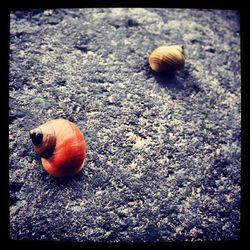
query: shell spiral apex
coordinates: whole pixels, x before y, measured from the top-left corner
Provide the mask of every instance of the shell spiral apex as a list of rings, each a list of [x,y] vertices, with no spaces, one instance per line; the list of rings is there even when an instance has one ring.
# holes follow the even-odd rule
[[[157,48],[150,54],[149,58],[149,62],[150,66],[154,71],[159,72],[166,72],[178,70],[182,68],[184,66],[185,62],[185,56],[184,47],[182,46],[176,45],[173,45],[169,46],[161,46]]]

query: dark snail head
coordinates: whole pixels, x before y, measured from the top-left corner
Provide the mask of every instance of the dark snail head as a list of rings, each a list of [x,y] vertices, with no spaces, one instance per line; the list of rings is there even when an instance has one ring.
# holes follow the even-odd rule
[[[30,137],[34,146],[34,150],[41,156],[45,158],[46,158],[50,157],[53,153],[56,143],[56,139],[55,132],[52,126],[42,125],[30,131]]]
[[[30,137],[34,145],[37,146],[41,144],[43,139],[43,134],[40,128],[37,128],[30,131]]]

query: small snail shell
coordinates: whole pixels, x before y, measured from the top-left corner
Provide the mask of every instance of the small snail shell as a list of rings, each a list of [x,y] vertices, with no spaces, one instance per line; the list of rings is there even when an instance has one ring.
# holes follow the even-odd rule
[[[33,143],[34,149],[42,158],[42,164],[44,168],[47,172],[53,176],[58,177],[63,177],[73,175],[77,173],[82,169],[84,165],[84,161],[86,157],[86,145],[84,137],[79,128],[73,123],[67,120],[63,119],[54,119],[56,120],[51,120],[40,126],[30,131],[30,136]]]
[[[180,46],[176,45],[171,45],[173,46],[162,46],[157,48],[150,54],[149,58],[149,62],[150,66],[154,71],[159,72],[165,71],[167,72],[181,69],[184,65],[185,61],[185,57],[184,48]]]

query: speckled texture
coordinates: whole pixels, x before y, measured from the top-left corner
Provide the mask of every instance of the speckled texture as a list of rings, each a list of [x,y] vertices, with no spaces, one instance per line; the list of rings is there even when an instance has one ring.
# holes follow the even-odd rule
[[[10,235],[12,239],[25,239],[63,241],[128,242],[229,240],[240,239],[240,212],[241,116],[240,35],[239,12],[230,10],[160,9],[112,9],[56,9],[52,12],[40,10],[16,11],[11,13],[10,34],[9,116]],[[84,133],[88,146],[87,158],[84,170],[74,177],[66,179],[57,179],[49,175],[42,169],[41,159],[34,153],[28,131],[50,119],[62,117],[74,121]],[[156,47],[167,44],[184,44],[187,58],[185,68],[171,75],[160,75],[151,71],[148,62],[148,56]]]

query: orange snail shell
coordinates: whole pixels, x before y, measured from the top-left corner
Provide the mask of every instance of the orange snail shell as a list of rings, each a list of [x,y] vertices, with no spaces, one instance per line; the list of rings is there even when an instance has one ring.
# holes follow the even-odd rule
[[[73,175],[77,173],[82,169],[84,165],[84,161],[86,157],[86,143],[83,135],[78,127],[73,123],[67,120],[63,119],[54,119],[56,120],[51,120],[40,126],[30,131],[30,135],[33,143],[34,149],[42,158],[42,164],[44,168],[47,172],[53,176],[58,177],[62,177],[69,176]]]
[[[150,66],[153,70],[157,72],[161,72],[165,71],[166,72],[178,70],[182,68],[184,66],[185,62],[185,57],[184,48],[180,46],[176,45],[171,45],[173,46],[162,46],[157,48],[150,54],[149,58],[149,62]]]

